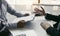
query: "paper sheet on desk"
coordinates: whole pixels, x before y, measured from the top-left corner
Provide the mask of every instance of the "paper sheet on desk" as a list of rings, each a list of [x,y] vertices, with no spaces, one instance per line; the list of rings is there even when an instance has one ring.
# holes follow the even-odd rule
[[[10,32],[14,35],[12,36],[37,36],[37,33],[33,30],[15,30],[13,31]]]
[[[32,21],[34,19],[35,15],[36,14],[31,14],[30,16],[22,17],[14,19],[12,23],[16,23],[22,20],[25,20],[25,22]]]

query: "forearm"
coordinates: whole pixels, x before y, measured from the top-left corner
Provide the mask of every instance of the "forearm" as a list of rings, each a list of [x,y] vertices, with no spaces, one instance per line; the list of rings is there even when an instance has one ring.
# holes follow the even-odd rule
[[[47,20],[52,20],[56,22],[59,22],[60,21],[59,16],[52,15],[50,14],[46,14],[45,17]]]
[[[6,2],[7,6],[7,12],[13,15],[18,17],[22,17],[23,15],[23,14],[15,12],[17,11],[15,10]]]
[[[8,27],[6,28],[11,29],[16,29],[17,27],[17,23],[9,23],[5,25]]]
[[[50,27],[45,31],[50,35],[53,36],[60,36],[60,33],[57,29]]]
[[[24,28],[24,24],[20,22],[21,23],[12,23],[6,24],[8,29],[13,29],[20,28]]]
[[[8,10],[7,11],[11,14],[18,17],[22,17],[23,15],[21,13],[17,13],[15,10],[8,8]]]

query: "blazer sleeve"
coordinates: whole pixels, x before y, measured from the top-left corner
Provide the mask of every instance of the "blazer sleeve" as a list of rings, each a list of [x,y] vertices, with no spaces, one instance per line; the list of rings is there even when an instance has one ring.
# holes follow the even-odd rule
[[[59,22],[60,21],[60,17],[55,15],[52,15],[47,13],[45,17],[47,20],[52,20],[56,22]]]
[[[50,27],[45,31],[51,36],[60,36],[60,33],[56,28]]]

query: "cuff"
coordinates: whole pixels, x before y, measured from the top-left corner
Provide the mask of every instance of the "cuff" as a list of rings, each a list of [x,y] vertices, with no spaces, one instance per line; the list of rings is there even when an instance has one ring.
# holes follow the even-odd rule
[[[52,30],[53,32],[53,27],[50,27],[45,31],[49,34],[51,34]]]

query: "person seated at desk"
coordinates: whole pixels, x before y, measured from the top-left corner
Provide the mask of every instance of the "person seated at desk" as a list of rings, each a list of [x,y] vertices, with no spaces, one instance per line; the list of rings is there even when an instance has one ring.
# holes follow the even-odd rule
[[[17,17],[21,17],[28,16],[30,14],[26,14],[24,15],[20,13],[18,13],[13,9],[11,8],[9,4],[8,4],[6,0],[0,0],[0,21],[3,21],[4,22],[4,26],[5,25],[9,28],[20,28],[20,24],[21,26],[22,24],[12,23],[8,23],[7,21],[6,14],[7,12],[11,14],[12,15],[16,16]],[[19,23],[21,21],[17,22]],[[22,21],[24,22],[23,19]]]
[[[60,36],[60,15],[58,16],[46,13],[45,14],[45,9],[44,11],[43,7],[40,7],[43,9],[41,10],[37,8],[35,8],[36,13],[35,11],[36,14],[38,12],[42,17],[42,15],[45,16],[46,19],[48,20],[52,20],[56,22],[57,22],[57,23],[53,25],[53,28],[50,24],[46,23],[41,23],[41,25],[46,31],[50,36]]]
[[[17,16],[15,17],[20,17],[29,16],[29,14],[26,14],[24,15],[20,13],[18,13],[13,9],[11,8],[9,4],[8,4],[6,0],[0,0],[0,36],[10,36],[10,33],[12,35],[9,30],[9,29],[22,28],[24,27],[25,22],[26,21],[22,20],[16,23],[8,23],[6,16],[6,14],[7,12],[11,14],[12,15]],[[6,26],[6,27],[5,28],[5,26]]]

